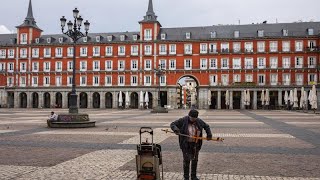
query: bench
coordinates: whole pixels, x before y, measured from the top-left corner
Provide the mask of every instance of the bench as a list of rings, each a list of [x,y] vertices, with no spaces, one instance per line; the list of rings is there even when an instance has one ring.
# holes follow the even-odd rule
[[[48,127],[53,128],[82,128],[91,127],[95,127],[95,122],[97,121],[90,121],[89,118],[88,114],[59,114],[58,117],[57,121],[53,121],[47,120],[47,123]]]

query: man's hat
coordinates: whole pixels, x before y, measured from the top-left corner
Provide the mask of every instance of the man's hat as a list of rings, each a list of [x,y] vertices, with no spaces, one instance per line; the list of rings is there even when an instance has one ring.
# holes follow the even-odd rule
[[[198,117],[199,112],[198,111],[193,109],[194,110],[190,110],[188,115],[191,117],[195,118],[199,118]]]

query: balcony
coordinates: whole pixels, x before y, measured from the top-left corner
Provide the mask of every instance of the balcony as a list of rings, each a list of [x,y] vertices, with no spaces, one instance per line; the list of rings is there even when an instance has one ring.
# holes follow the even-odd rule
[[[308,52],[318,52],[320,50],[319,47],[315,46],[311,46],[313,47],[307,47],[306,50]]]

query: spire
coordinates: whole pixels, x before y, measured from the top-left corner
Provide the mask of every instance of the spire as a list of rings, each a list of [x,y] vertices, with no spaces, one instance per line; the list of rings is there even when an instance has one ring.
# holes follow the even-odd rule
[[[157,20],[157,16],[156,16],[154,11],[153,8],[153,1],[151,0],[149,0],[148,9],[146,13],[146,17],[145,15],[144,18],[141,22],[156,22]]]
[[[19,27],[18,25],[17,28],[22,27],[33,27],[38,29],[41,30],[36,24],[36,22],[33,16],[32,3],[32,2],[33,1],[29,0],[29,5],[27,15],[23,23],[23,25],[22,23]]]

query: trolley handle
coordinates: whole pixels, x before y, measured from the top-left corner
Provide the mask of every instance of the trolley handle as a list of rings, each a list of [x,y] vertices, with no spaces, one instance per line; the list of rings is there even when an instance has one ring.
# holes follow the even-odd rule
[[[141,127],[139,131],[139,133],[140,135],[144,133],[150,133],[148,134],[153,135],[153,131],[151,127]]]

